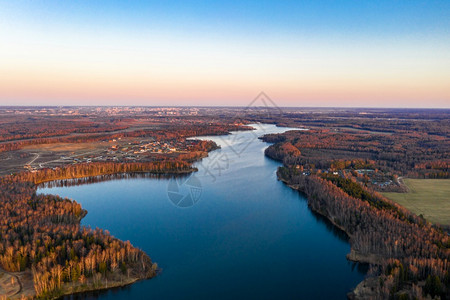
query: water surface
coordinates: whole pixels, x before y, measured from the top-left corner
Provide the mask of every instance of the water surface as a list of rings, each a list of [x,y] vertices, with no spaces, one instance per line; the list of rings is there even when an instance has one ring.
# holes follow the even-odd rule
[[[178,180],[179,194],[184,195],[193,192],[194,205],[186,207],[176,206],[167,195],[170,179],[144,178],[121,179],[69,187],[40,188],[39,192],[56,194],[74,199],[89,211],[82,221],[83,225],[106,229],[117,238],[130,241],[133,245],[142,249],[164,270],[154,279],[139,282],[128,287],[87,295],[65,298],[102,299],[221,299],[346,299],[346,294],[364,278],[364,273],[359,266],[347,261],[345,257],[350,248],[345,236],[309,210],[305,198],[277,180],[275,172],[280,164],[264,156],[264,149],[269,145],[256,138],[264,134],[284,132],[288,128],[279,128],[272,125],[256,125],[257,130],[250,132],[235,132],[227,136],[201,138],[215,140],[222,148],[213,152],[196,166],[200,169],[194,176],[198,180],[189,186]]]

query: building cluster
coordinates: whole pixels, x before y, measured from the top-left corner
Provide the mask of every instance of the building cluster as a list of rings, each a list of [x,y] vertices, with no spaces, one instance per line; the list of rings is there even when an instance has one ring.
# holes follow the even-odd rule
[[[187,153],[189,149],[195,142],[191,140],[175,140],[159,141],[152,138],[148,138],[140,141],[134,140],[124,140],[119,138],[103,141],[103,143],[107,143],[107,147],[101,147],[97,150],[91,151],[84,153],[73,153],[70,155],[64,155],[55,160],[47,162],[35,162],[31,164],[27,163],[23,168],[31,172],[44,168],[55,168],[62,165],[98,162],[137,162],[150,161],[154,159],[156,154],[167,155],[179,153]]]

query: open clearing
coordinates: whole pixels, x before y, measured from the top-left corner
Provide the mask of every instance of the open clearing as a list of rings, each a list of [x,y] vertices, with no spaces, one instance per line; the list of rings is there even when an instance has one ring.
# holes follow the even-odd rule
[[[9,298],[21,292],[21,287],[18,281],[17,282],[17,278],[1,270],[0,271],[0,299],[5,298],[3,299]]]
[[[15,300],[16,299],[22,299],[22,296],[28,299],[29,298],[31,299],[35,294],[32,275],[30,269],[29,271],[13,273],[7,272],[1,269],[0,270],[0,300],[7,299]]]
[[[383,195],[405,207],[414,213],[418,215],[422,214],[427,220],[433,223],[437,223],[443,225],[450,225],[450,179],[403,179],[404,182],[408,188],[408,193],[383,193]]]
[[[29,164],[33,167],[50,167],[60,166],[68,163],[72,163],[72,160],[65,160],[60,157],[80,158],[86,155],[95,154],[99,152],[105,152],[113,143],[98,141],[99,142],[81,143],[54,143],[48,144],[28,145],[19,150],[0,153],[0,176],[25,171],[24,166]]]
[[[91,149],[98,147],[101,142],[94,142],[92,143],[59,143],[45,144],[31,145],[23,147],[24,150],[35,150],[60,152],[81,151],[83,151]]]

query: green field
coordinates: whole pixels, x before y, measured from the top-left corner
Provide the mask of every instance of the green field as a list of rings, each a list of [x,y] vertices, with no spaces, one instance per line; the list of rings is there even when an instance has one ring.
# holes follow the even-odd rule
[[[383,193],[383,195],[405,207],[414,213],[418,215],[422,214],[427,220],[433,223],[437,223],[443,225],[450,225],[450,179],[403,179],[408,188],[408,193]]]

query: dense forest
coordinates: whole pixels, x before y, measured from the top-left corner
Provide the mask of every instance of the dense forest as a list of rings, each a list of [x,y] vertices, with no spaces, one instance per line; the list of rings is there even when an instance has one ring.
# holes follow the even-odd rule
[[[396,204],[377,194],[367,190],[359,184],[347,179],[336,185],[338,180],[330,180],[315,175],[303,176],[295,169],[283,167],[278,170],[279,178],[301,191],[307,196],[309,206],[315,211],[325,216],[349,235],[352,251],[349,255],[350,259],[373,264],[380,266],[382,274],[379,289],[380,298],[385,299],[392,297],[407,284],[414,284],[416,290],[421,290],[417,282],[426,281],[428,277],[437,279],[439,288],[432,292],[431,296],[449,297],[450,247],[450,238],[438,228],[434,227],[425,220],[410,213]]]
[[[371,134],[347,131],[339,132],[328,129],[317,129],[304,131],[291,131],[281,135],[266,135],[263,140],[278,144],[269,148],[267,153],[272,157],[277,158],[283,157],[284,161],[287,165],[298,165],[313,171],[318,169],[334,171],[348,169],[365,169],[370,168],[390,175],[405,176],[416,178],[450,178],[449,168],[450,164],[450,139],[439,136],[416,132],[412,133],[378,134]],[[293,144],[303,155],[283,155],[283,149],[278,146],[280,142]]]
[[[63,165],[59,167],[45,168],[0,177],[0,268],[12,272],[31,272],[36,296],[44,299],[57,297],[62,294],[128,284],[140,279],[150,278],[156,275],[158,268],[145,253],[126,242],[120,241],[101,229],[92,229],[80,226],[80,221],[87,212],[76,202],[51,195],[38,195],[35,188],[39,184],[54,181],[67,184],[66,179],[71,179],[75,182],[92,182],[120,176],[165,176],[169,174],[181,174],[196,171],[191,164],[218,147],[213,141],[189,141],[187,151],[172,153],[158,153],[149,155],[143,162],[89,162]],[[232,130],[249,130],[246,126],[231,125],[219,123],[204,125],[180,124],[173,125],[165,123],[154,129],[144,129],[122,130],[130,127],[124,123],[132,123],[136,120],[117,119],[103,122],[80,118],[76,123],[62,118],[45,118],[41,120],[28,116],[22,124],[19,118],[5,118],[2,122],[7,124],[0,133],[0,151],[10,151],[19,149],[27,145],[63,142],[77,143],[107,140],[124,137],[150,137],[157,141],[184,140],[189,136],[227,134]]]
[[[2,117],[0,123],[0,142],[16,140],[20,140],[44,138],[68,135],[73,134],[80,134],[106,132],[122,130],[129,127],[119,120],[106,120],[93,119],[81,116],[73,117],[48,116],[42,117],[36,115],[32,116],[27,116],[7,115]]]
[[[161,161],[137,163],[115,163],[111,162],[79,164],[75,165],[69,165],[64,167],[51,169],[43,169],[36,172],[24,172],[17,175],[22,181],[28,181],[37,184],[48,181],[64,179],[77,178],[102,175],[122,173],[131,173],[138,172],[159,173],[163,174],[170,173],[187,173],[195,171],[188,162],[181,161],[167,160],[165,161]]]
[[[450,109],[379,109],[359,108],[338,109],[334,108],[330,109],[295,109],[283,108],[284,116],[278,116],[270,121],[280,126],[291,127],[324,128],[340,130],[341,129],[351,129],[354,131],[363,131],[375,133],[424,133],[449,138],[450,136],[450,121],[448,117]],[[261,121],[257,113],[246,119],[252,121]]]
[[[280,179],[306,195],[311,209],[325,216],[335,225],[347,233],[351,246],[348,259],[370,263],[369,279],[376,278],[372,287],[372,297],[380,299],[420,299],[427,295],[450,299],[449,275],[450,237],[440,229],[380,195],[375,191],[402,191],[401,177],[424,178],[449,178],[450,128],[447,111],[433,110],[346,110],[304,111],[286,109],[278,114],[267,114],[257,109],[248,110],[242,117],[238,109],[207,109],[207,115],[183,116],[158,116],[159,112],[143,113],[141,109],[135,109],[133,113],[86,108],[77,110],[78,115],[53,116],[32,112],[28,115],[15,115],[27,111],[3,112],[0,124],[0,152],[15,151],[30,145],[58,143],[80,143],[106,141],[123,138],[151,138],[156,141],[185,141],[189,137],[205,135],[222,135],[234,130],[250,130],[246,123],[261,121],[286,126],[311,128],[305,131],[292,131],[281,134],[265,135],[263,139],[274,144],[266,149],[266,155],[284,163],[277,173]],[[133,162],[86,162],[39,169],[0,178],[0,267],[8,271],[31,271],[37,297],[45,298],[56,297],[64,293],[130,283],[140,279],[154,277],[158,269],[146,254],[129,243],[118,240],[104,230],[80,227],[80,221],[86,213],[78,203],[57,196],[36,194],[36,185],[51,181],[55,184],[71,184],[99,181],[120,176],[133,176],[151,173],[155,176],[163,176],[168,173],[188,173],[196,170],[190,164],[218,147],[214,142],[196,141],[189,144],[187,150],[170,153],[152,153],[145,156],[145,161]],[[35,157],[27,153],[20,153],[21,157]],[[68,114],[72,109],[61,109]]]
[[[135,248],[128,242],[123,242],[111,236],[108,232],[98,229],[94,230],[80,226],[80,221],[86,213],[78,203],[57,196],[36,194],[36,184],[54,180],[111,174],[143,172],[157,174],[188,172],[195,171],[188,162],[167,160],[142,163],[94,163],[73,165],[52,169],[43,169],[36,172],[25,172],[12,176],[7,176],[0,178],[0,247],[0,267],[8,271],[15,272],[31,269],[37,297],[45,298],[54,297],[64,293],[69,287],[92,288],[103,286],[105,281],[110,280],[110,285],[119,282],[129,283],[134,280],[152,277],[157,273],[157,267],[145,253]]]
[[[66,187],[83,185],[96,183],[114,180],[125,179],[141,178],[148,179],[170,179],[175,175],[172,173],[159,173],[137,172],[133,173],[118,173],[101,175],[84,177],[78,178],[62,179],[43,182],[36,185],[39,187],[44,187],[48,188],[57,187]],[[178,176],[183,176],[182,174]]]
[[[305,131],[293,131],[278,135],[266,135],[263,140],[275,143],[266,149],[266,155],[272,158],[283,162],[277,173],[280,179],[306,195],[311,209],[323,215],[348,234],[351,246],[349,259],[372,264],[370,274],[378,277],[371,296],[381,299],[420,299],[428,294],[433,297],[450,298],[450,237],[440,229],[375,192],[368,183],[377,172],[398,176],[407,176],[423,178],[448,178],[449,154],[449,140],[438,136],[429,136],[413,134],[397,134],[383,135],[354,132],[337,132],[325,129]],[[372,173],[362,175],[355,170],[367,172],[369,168]]]
[[[0,179],[0,228],[0,266],[5,270],[15,272],[31,269],[37,297],[50,298],[60,295],[70,286],[91,287],[102,286],[105,279],[126,281],[132,279],[148,278],[155,275],[157,267],[144,252],[134,247],[128,242],[123,242],[111,236],[108,232],[98,229],[94,230],[80,226],[80,221],[86,213],[77,202],[51,195],[37,195],[35,186],[32,182],[24,181],[23,176],[7,176]]]

